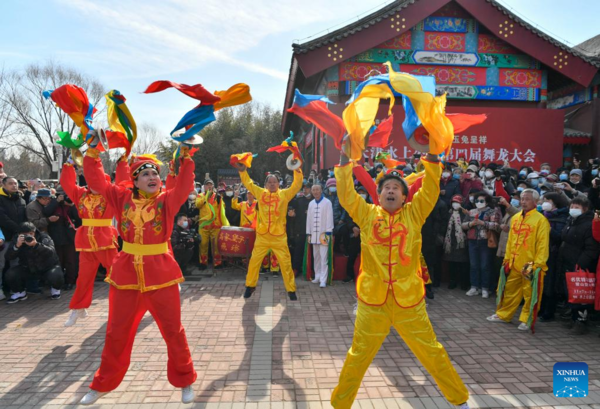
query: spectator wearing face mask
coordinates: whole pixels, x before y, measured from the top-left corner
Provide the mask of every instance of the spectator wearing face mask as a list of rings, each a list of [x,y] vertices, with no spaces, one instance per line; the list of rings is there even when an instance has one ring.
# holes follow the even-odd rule
[[[502,267],[502,263],[506,253],[506,249],[510,230],[510,224],[513,216],[521,210],[520,199],[520,192],[515,190],[509,203],[504,197],[500,197],[498,204],[506,210],[500,222],[500,233],[498,241],[498,246],[491,273],[490,284],[490,292],[495,292],[498,284],[500,269]]]
[[[341,219],[342,210],[337,193],[337,183],[335,178],[329,178],[326,183],[326,187],[324,191],[325,195],[332,203],[333,215],[334,226],[339,224]]]
[[[192,258],[194,252],[194,248],[197,237],[195,231],[191,230],[187,216],[183,213],[178,213],[175,218],[176,222],[171,237],[171,243],[175,259],[181,270],[184,276],[189,274],[189,262]]]
[[[239,226],[240,222],[240,212],[232,208],[232,201],[234,197],[234,191],[232,185],[227,185],[223,194],[223,201],[225,205],[225,210],[226,216],[231,226]]]
[[[582,183],[588,187],[592,185],[592,180],[600,175],[599,169],[600,159],[596,158],[591,158],[588,162],[586,168],[582,170],[583,174]]]
[[[549,257],[547,262],[548,268],[544,281],[542,302],[539,313],[539,317],[542,322],[553,321],[555,313],[558,298],[565,293],[564,284],[560,282],[559,277],[558,253],[562,242],[562,231],[566,225],[569,214],[569,202],[564,195],[553,192],[543,195],[542,212],[550,224],[550,246]]]
[[[548,163],[542,163],[540,167],[540,171],[539,173],[542,177],[546,177],[552,173],[552,169],[550,164]]]
[[[590,203],[584,195],[580,195],[571,201],[567,223],[561,233],[562,243],[559,250],[560,278],[561,282],[565,280],[566,272],[574,272],[578,268],[585,271],[595,272],[598,258],[599,247],[598,242],[594,239],[592,231],[593,213],[589,208]],[[587,322],[588,318],[587,316],[592,309],[589,305],[572,304],[570,313],[565,314],[564,318],[571,317],[567,327],[573,330],[575,334],[579,335],[588,331]]]
[[[458,173],[458,179],[454,178],[452,172],[448,167],[442,172],[442,176],[440,182],[440,196],[448,208],[450,205],[453,197],[461,194],[460,185],[460,173]]]
[[[188,224],[190,229],[196,230],[198,224],[199,214],[198,208],[196,206],[196,200],[198,195],[195,189],[190,192],[188,196],[188,200],[181,206],[179,213],[185,214],[188,219]]]
[[[540,183],[540,175],[536,172],[532,172],[527,175],[526,181],[532,186],[532,188],[538,191],[538,194],[540,191],[539,187]]]
[[[583,173],[581,169],[572,169],[569,175],[569,181],[566,183],[564,183],[564,187],[565,193],[570,199],[580,196],[586,196],[589,191],[589,187],[585,186],[582,182]]]
[[[461,193],[464,199],[464,204],[468,206],[469,200],[469,192],[474,191],[483,191],[483,184],[481,180],[477,174],[478,170],[477,166],[473,165],[469,165],[466,172],[463,175],[463,179],[461,182]]]
[[[533,172],[533,169],[527,166],[523,166],[519,171],[518,178],[520,180],[526,180],[529,174]]]
[[[463,197],[459,195],[452,196],[450,215],[446,228],[443,244],[443,260],[449,263],[450,282],[448,288],[453,289],[459,285],[463,291],[469,290],[469,259],[467,235],[461,225],[468,220],[468,212],[462,206]]]
[[[475,195],[475,206],[477,207],[469,212],[469,219],[462,224],[463,229],[468,231],[470,264],[471,266],[470,273],[471,289],[465,294],[468,296],[482,295],[483,298],[489,298],[490,281],[490,277],[492,265],[492,252],[489,246],[489,235],[498,232],[501,217],[499,212],[493,208],[492,197],[483,191]]]

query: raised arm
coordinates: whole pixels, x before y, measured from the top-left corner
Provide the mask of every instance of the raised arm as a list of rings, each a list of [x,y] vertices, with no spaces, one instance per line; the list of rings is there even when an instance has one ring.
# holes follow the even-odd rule
[[[292,185],[288,188],[282,191],[284,199],[288,202],[292,200],[301,188],[302,187],[303,175],[301,169],[294,170],[294,176]]]
[[[442,171],[438,157],[429,153],[426,159],[421,159],[425,169],[425,175],[422,181],[422,186],[414,196],[412,201],[410,210],[412,218],[418,226],[422,226],[429,215],[435,206],[440,193],[440,179]]]
[[[86,189],[76,185],[77,177],[76,172],[74,168],[71,164],[64,164],[62,170],[59,183],[65,192],[71,199],[74,203],[78,203],[79,199]]]
[[[119,197],[126,193],[127,189],[116,185],[114,185],[106,180],[103,166],[99,156],[99,152],[97,149],[89,147],[84,158],[84,174],[87,182],[90,189],[103,195],[114,209],[119,209]]]
[[[194,189],[195,168],[195,164],[189,155],[188,150],[181,149],[182,161],[179,171],[179,175],[175,179],[172,189],[167,189],[166,193],[167,197],[166,201],[168,206],[176,213],[178,212],[180,208],[186,201],[190,191]]]
[[[118,184],[124,181],[128,181],[130,178],[130,169],[127,158],[128,157],[122,156],[117,163],[115,174],[115,179],[114,184]]]
[[[251,178],[249,176],[247,172],[247,170],[244,170],[239,172],[240,177],[243,184],[249,192],[250,191],[258,200],[262,194],[264,189],[261,188],[255,185]]]
[[[367,220],[367,216],[371,205],[367,204],[365,200],[355,191],[353,179],[352,164],[344,160],[345,156],[342,156],[343,159],[338,166],[335,167],[334,171],[337,182],[338,196],[340,203],[357,225],[362,228],[364,227]]]

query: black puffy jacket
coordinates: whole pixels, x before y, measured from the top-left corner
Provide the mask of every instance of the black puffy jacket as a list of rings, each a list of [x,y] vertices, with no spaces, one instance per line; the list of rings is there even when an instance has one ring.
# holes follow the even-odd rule
[[[599,248],[599,244],[593,237],[592,232],[593,212],[589,211],[576,218],[568,217],[567,224],[562,231],[562,243],[560,247],[559,260],[564,270],[570,270],[577,266],[582,269],[594,272],[597,264]]]
[[[8,240],[17,233],[19,225],[20,224],[27,221],[26,212],[26,203],[19,193],[12,194],[8,194],[0,187],[0,227],[6,239]]]

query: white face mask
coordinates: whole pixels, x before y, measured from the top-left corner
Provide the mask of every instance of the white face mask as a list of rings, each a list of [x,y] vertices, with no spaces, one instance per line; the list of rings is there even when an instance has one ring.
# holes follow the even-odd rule
[[[233,192],[229,191],[228,191],[225,193],[227,197],[231,197],[233,196]]]
[[[545,211],[551,211],[553,206],[552,205],[550,202],[546,202],[542,203],[542,210]]]
[[[329,190],[330,193],[335,193],[337,190],[337,188],[335,187],[330,187]]]
[[[493,178],[494,177],[494,173],[491,171],[486,171],[485,173],[485,177],[489,179]]]
[[[486,207],[486,203],[476,203],[476,207],[479,209],[481,209],[485,207]]]
[[[443,172],[442,175],[443,178],[448,178],[450,177],[450,173],[448,172]]]
[[[474,199],[475,200],[473,196],[470,196],[469,199],[470,202],[473,203],[474,203]]]
[[[479,170],[479,177],[482,178],[484,177],[485,173],[482,169],[480,172]]]
[[[363,194],[360,194],[360,195],[365,201],[367,199],[367,195]]]
[[[189,195],[188,198],[190,201],[194,201],[196,200],[196,196],[194,195]]]
[[[461,204],[459,203],[455,203],[457,202],[453,203],[452,204],[452,208],[455,210],[457,210],[461,208]]]
[[[569,211],[570,216],[574,218],[575,218],[579,217],[582,213],[582,210],[577,208],[571,208]]]

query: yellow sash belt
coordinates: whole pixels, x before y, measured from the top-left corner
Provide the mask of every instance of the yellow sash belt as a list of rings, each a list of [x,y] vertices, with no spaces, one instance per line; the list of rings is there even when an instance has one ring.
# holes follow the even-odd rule
[[[155,244],[139,244],[127,242],[124,241],[122,251],[129,254],[143,256],[147,256],[164,254],[168,252],[168,244],[167,242]]]
[[[82,226],[95,227],[110,227],[112,224],[112,219],[91,219],[86,218],[82,219]]]

